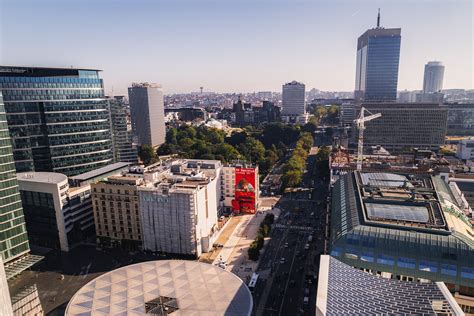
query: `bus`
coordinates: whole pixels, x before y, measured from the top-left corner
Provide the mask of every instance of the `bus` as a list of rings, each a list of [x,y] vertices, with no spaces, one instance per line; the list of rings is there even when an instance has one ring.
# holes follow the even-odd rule
[[[253,273],[250,281],[248,285],[249,288],[252,293],[255,289],[258,281],[259,275],[257,273]]]

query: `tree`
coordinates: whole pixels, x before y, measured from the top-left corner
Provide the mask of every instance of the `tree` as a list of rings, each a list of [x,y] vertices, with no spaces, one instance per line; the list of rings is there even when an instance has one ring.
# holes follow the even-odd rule
[[[146,165],[148,165],[158,161],[158,158],[156,153],[150,145],[142,145],[139,150],[138,154],[141,160]]]
[[[248,255],[250,260],[257,261],[259,257],[260,253],[260,251],[257,247],[257,244],[254,242],[252,242],[248,249]]]
[[[315,109],[314,114],[316,118],[320,121],[322,118],[326,116],[328,111],[327,110],[324,106],[317,106]]]
[[[254,138],[250,137],[248,137],[245,142],[246,143],[240,144],[238,148],[240,153],[245,156],[248,161],[256,163],[260,163],[264,159],[265,149],[264,145],[259,141]]]
[[[240,132],[233,132],[230,137],[226,138],[226,143],[227,143],[233,146],[237,146],[245,142],[247,137],[247,133],[244,131]]]
[[[176,128],[171,127],[167,132],[166,137],[166,143],[169,144],[177,144],[177,136],[178,132]]]
[[[218,155],[222,156],[225,162],[230,162],[230,161],[239,159],[241,155],[240,154],[237,149],[235,149],[232,145],[225,143],[221,143],[215,147],[215,154]]]

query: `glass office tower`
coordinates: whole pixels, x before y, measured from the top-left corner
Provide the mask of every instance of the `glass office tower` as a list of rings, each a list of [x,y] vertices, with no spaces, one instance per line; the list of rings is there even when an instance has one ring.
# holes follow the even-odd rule
[[[113,159],[109,117],[107,100],[104,96],[103,83],[98,70],[61,68],[14,67],[0,66],[0,89],[3,93],[9,129],[13,144],[13,151],[16,168],[18,172],[36,171],[51,171],[65,174],[69,176],[78,174],[101,167],[110,163]]]
[[[16,258],[29,252],[29,246],[20,195],[12,152],[12,146],[9,134],[5,110],[4,108],[2,95],[0,90],[0,251],[2,259],[6,264]]]
[[[366,31],[358,40],[356,68],[356,83],[354,96],[357,100],[374,101],[396,101],[401,37],[401,28],[396,28],[386,29],[381,27],[377,27]]]

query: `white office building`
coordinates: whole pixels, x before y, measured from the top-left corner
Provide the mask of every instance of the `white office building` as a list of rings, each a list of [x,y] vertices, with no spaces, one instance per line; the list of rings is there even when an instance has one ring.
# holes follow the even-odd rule
[[[160,165],[144,170],[143,175],[146,183],[138,188],[139,196],[139,208],[142,233],[143,249],[148,251],[190,255],[198,257],[204,252],[208,252],[217,237],[217,218],[219,202],[220,177],[221,167],[219,161],[176,160],[168,164]]]
[[[282,116],[300,116],[306,114],[305,101],[305,85],[296,81],[291,82],[283,85],[282,88]]]
[[[152,146],[159,146],[165,142],[165,136],[166,132],[165,127],[164,106],[163,93],[161,85],[148,83],[134,83],[128,90],[132,124],[132,130],[138,138],[139,143],[142,145],[146,144]]]
[[[424,74],[423,89],[423,93],[433,93],[441,91],[443,86],[444,71],[445,69],[444,65],[438,61],[430,61],[425,65]]]
[[[474,160],[474,138],[469,138],[471,139],[464,139],[459,142],[457,146],[457,148],[456,157],[460,159],[467,160]]]

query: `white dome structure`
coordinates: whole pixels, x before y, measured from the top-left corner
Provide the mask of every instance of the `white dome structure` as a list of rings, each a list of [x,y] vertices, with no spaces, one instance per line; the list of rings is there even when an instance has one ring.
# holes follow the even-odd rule
[[[209,264],[192,261],[170,260],[161,261],[152,261],[126,266],[101,275],[84,286],[72,297],[66,309],[66,316],[79,315],[169,315],[251,315],[253,304],[251,293],[243,281],[230,272]]]

